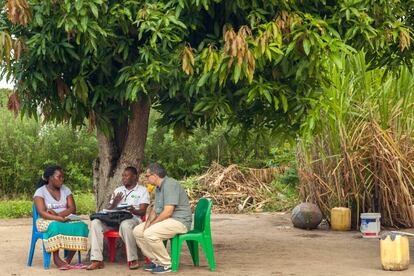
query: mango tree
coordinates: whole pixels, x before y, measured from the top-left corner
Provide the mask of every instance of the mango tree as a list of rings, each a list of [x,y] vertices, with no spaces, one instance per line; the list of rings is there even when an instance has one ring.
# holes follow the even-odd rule
[[[332,1],[270,0],[172,0],[156,1],[130,0],[124,1],[102,0],[0,0],[0,48],[1,76],[15,81],[15,91],[9,98],[9,109],[44,121],[65,122],[77,127],[86,125],[92,129],[96,128],[99,142],[99,155],[94,168],[94,179],[98,209],[107,202],[110,191],[119,184],[121,171],[128,165],[142,166],[150,109],[154,108],[162,114],[159,123],[172,126],[178,131],[185,131],[201,125],[209,127],[225,122],[231,126],[240,125],[245,129],[294,136],[300,128],[313,128],[312,123],[303,124],[303,119],[322,95],[319,88],[322,83],[329,83],[329,72],[326,65],[330,63],[341,65],[342,56],[357,49],[364,49],[369,63],[372,67],[410,63],[412,58],[411,41],[413,22],[413,1],[353,0]]]

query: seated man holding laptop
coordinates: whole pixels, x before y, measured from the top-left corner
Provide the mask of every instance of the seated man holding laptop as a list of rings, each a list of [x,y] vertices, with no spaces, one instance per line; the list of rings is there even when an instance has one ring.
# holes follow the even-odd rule
[[[126,246],[128,265],[130,269],[136,269],[139,267],[138,260],[137,247],[133,233],[134,227],[141,223],[140,216],[144,216],[147,208],[150,202],[150,197],[146,187],[137,184],[138,176],[137,169],[133,167],[126,167],[122,175],[122,179],[123,185],[115,189],[111,197],[108,208],[109,210],[124,206],[133,206],[125,209],[132,213],[133,217],[130,219],[123,220],[119,227],[119,233]],[[90,237],[91,241],[91,263],[87,268],[87,270],[92,270],[99,269],[104,267],[103,258],[103,233],[106,231],[114,228],[107,225],[97,218],[91,221]]]

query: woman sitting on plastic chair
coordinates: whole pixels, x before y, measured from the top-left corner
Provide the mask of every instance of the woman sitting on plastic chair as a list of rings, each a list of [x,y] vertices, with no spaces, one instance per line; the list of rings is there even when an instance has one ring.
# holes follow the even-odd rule
[[[39,232],[43,232],[43,238],[45,247],[47,252],[53,252],[53,259],[54,263],[59,269],[64,270],[70,269],[76,267],[69,265],[75,253],[80,250],[87,251],[88,225],[82,222],[73,222],[69,223],[67,216],[76,212],[76,208],[73,196],[69,188],[63,185],[64,179],[64,173],[62,168],[58,166],[50,166],[45,169],[43,176],[38,182],[38,186],[33,198],[36,209],[40,216],[36,223]],[[69,250],[69,253],[64,261],[59,256],[59,249]],[[76,268],[83,268],[78,265]]]

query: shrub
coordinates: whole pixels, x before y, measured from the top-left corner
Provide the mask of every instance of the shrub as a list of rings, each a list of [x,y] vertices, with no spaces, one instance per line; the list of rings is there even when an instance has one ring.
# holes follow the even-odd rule
[[[14,200],[12,201],[0,201],[0,217],[1,219],[8,218],[13,218],[26,217],[31,216],[32,210],[32,201],[28,200]]]
[[[33,201],[30,199],[24,199],[8,200],[4,199],[0,201],[0,219],[9,218],[30,217],[32,214],[32,207]],[[86,214],[88,215],[95,212],[95,200],[94,195],[90,192],[75,192],[74,197],[76,204],[78,214]]]
[[[42,125],[34,119],[22,118],[14,118],[12,113],[6,109],[6,96],[9,90],[0,90],[0,121],[4,122],[0,127],[0,196],[18,197],[22,195],[32,195],[35,189],[36,184],[45,166],[51,164],[60,164],[66,171],[65,183],[74,191],[92,191],[92,164],[98,153],[96,135],[88,132],[84,129],[74,129],[62,124],[56,125],[50,124]],[[234,163],[242,166],[255,168],[278,166],[294,160],[294,152],[289,144],[278,146],[278,142],[269,135],[262,134],[251,136],[248,140],[240,139],[240,129],[231,129],[226,126],[219,126],[210,131],[203,128],[196,128],[191,135],[176,136],[172,130],[165,127],[157,126],[158,113],[152,111],[145,153],[145,163],[154,162],[161,162],[166,168],[169,175],[179,179],[203,173],[210,165],[214,161],[226,166]]]
[[[282,144],[279,149],[279,142],[274,140],[271,135],[264,135],[260,138],[255,139],[251,136],[248,140],[240,139],[240,129],[231,129],[226,126],[219,126],[209,132],[203,128],[196,128],[191,135],[182,135],[177,137],[172,130],[164,127],[157,126],[155,122],[158,115],[153,113],[150,120],[150,126],[145,151],[145,163],[154,162],[161,162],[166,168],[169,175],[174,177],[180,179],[193,175],[201,174],[215,161],[225,166],[232,164],[236,164],[247,167],[253,167],[257,168],[277,166],[283,163],[294,160],[295,156],[291,146]],[[283,154],[283,160],[278,157]]]
[[[78,215],[79,214],[88,214],[95,213],[96,209],[96,202],[94,194],[91,192],[86,192],[88,193],[82,192],[75,192],[74,194],[74,198],[76,205]]]
[[[42,126],[40,123],[33,119],[23,118],[15,118],[12,113],[5,108],[7,90],[0,90],[0,120],[2,124],[0,127],[0,196],[14,196],[29,195],[33,194],[37,182],[45,166],[52,164],[59,164],[65,169],[66,173],[65,183],[73,190],[82,190],[86,191],[92,189],[92,163],[97,154],[97,143],[95,135],[83,129],[73,129],[64,125],[55,125],[47,124]]]

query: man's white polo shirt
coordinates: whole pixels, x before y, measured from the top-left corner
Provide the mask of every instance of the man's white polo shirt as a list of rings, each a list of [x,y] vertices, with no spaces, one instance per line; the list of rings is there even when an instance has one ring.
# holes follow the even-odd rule
[[[122,199],[118,205],[134,205],[134,207],[138,209],[140,204],[150,204],[150,196],[148,191],[147,188],[141,185],[137,184],[133,189],[129,190],[123,185],[115,189],[111,196],[110,204],[112,204],[114,198],[118,193],[122,193],[123,194],[123,198]],[[140,218],[134,215],[134,217],[138,218],[141,222]]]

